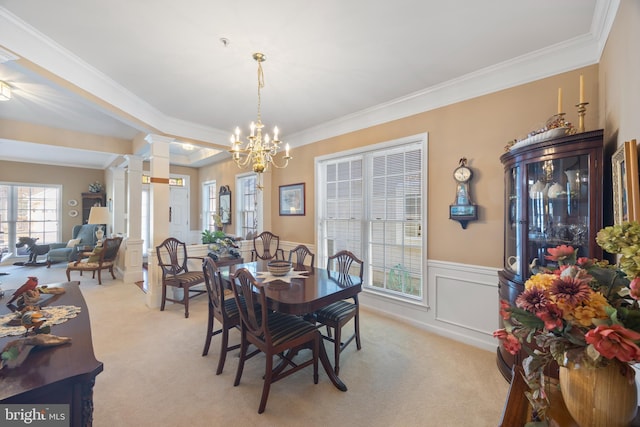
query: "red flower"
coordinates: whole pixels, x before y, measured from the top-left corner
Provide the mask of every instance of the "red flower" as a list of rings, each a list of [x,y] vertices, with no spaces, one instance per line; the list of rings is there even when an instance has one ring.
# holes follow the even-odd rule
[[[550,331],[554,329],[558,329],[562,328],[563,324],[562,318],[563,314],[561,310],[557,305],[551,303],[546,305],[544,310],[536,312],[536,316],[542,320],[545,324],[545,329]]]
[[[494,337],[500,339],[503,343],[505,349],[515,356],[521,350],[521,345],[518,339],[513,335],[509,333],[504,329],[499,329],[501,330],[496,330],[493,334]]]
[[[504,320],[506,320],[510,319],[511,315],[510,311],[509,310],[511,306],[510,305],[508,301],[504,300],[500,300],[500,310],[499,312],[501,316]]]
[[[565,245],[561,245],[554,248],[548,248],[547,250],[550,255],[545,256],[545,259],[552,261],[562,261],[575,255],[575,250],[573,247]]]
[[[623,362],[634,362],[640,360],[640,348],[633,342],[640,340],[640,333],[627,329],[620,325],[615,324],[610,326],[598,326],[585,334],[585,339],[587,343],[592,344],[599,353],[608,359],[612,359],[616,358]]]

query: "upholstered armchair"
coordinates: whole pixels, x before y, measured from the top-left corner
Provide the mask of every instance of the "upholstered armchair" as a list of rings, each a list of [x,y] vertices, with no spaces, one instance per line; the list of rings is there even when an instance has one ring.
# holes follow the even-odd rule
[[[98,225],[92,224],[87,224],[83,225],[77,225],[73,227],[72,234],[72,239],[68,242],[53,243],[49,244],[50,250],[47,255],[47,267],[56,262],[66,262],[66,263],[77,260],[78,251],[77,247],[89,246],[93,248],[96,244],[96,237],[95,233]]]

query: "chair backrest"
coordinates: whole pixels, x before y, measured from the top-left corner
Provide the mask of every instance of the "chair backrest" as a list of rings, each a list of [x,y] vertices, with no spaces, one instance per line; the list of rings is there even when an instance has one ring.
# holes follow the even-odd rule
[[[112,238],[108,238],[103,241],[102,246],[102,250],[100,254],[100,262],[106,262],[115,261],[119,250],[119,248],[123,239],[122,237],[114,237]]]
[[[276,235],[268,231],[264,231],[257,236],[253,240],[253,245],[256,256],[261,259],[266,260],[275,258],[279,249],[279,236]]]
[[[240,315],[242,325],[245,327],[247,332],[263,341],[270,341],[267,324],[267,315],[268,311],[266,301],[266,297],[263,285],[257,282],[255,278],[247,268],[240,268],[235,272],[231,278],[233,292]]]
[[[80,244],[84,246],[95,246],[97,242],[96,235],[95,235],[98,225],[92,224],[86,224],[82,225],[77,225],[73,227],[72,232],[72,239],[81,239]]]
[[[351,275],[358,276],[362,282],[363,274],[363,261],[359,259],[351,252],[346,250],[342,250],[329,257],[327,263],[327,270],[330,272],[335,272],[336,274],[335,278],[338,282],[346,284],[352,284],[350,277]]]
[[[184,272],[188,272],[187,263],[187,255],[186,244],[173,237],[171,237],[164,240],[160,245],[156,247],[156,251],[158,260],[158,265],[162,268],[164,273],[175,275],[180,274]]]
[[[214,260],[210,257],[206,257],[203,262],[203,270],[205,282],[210,304],[213,308],[215,312],[221,315],[223,314],[224,306],[224,288],[218,267]]]
[[[289,255],[289,261],[294,263],[296,265],[300,266],[304,265],[305,259],[310,256],[310,266],[314,266],[314,262],[315,256],[309,249],[309,248],[304,245],[297,245],[294,249],[290,250]]]

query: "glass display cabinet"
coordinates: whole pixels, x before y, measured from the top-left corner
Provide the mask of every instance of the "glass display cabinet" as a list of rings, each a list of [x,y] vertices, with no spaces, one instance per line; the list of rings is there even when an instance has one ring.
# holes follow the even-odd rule
[[[499,272],[499,298],[514,304],[517,297],[524,289],[524,283],[536,267],[553,267],[552,262],[545,259],[548,249],[561,245],[567,245],[578,249],[578,257],[602,258],[602,251],[595,241],[596,234],[603,226],[602,198],[603,186],[603,130],[598,130],[571,135],[566,135],[514,148],[502,155],[500,159],[505,168],[505,200],[504,269]],[[511,380],[511,368],[520,358],[509,353],[500,346],[497,355],[498,367],[507,380]]]

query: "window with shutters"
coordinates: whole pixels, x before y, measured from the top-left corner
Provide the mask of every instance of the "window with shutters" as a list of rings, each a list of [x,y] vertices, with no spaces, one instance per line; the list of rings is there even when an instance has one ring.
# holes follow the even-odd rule
[[[319,265],[324,265],[328,256],[340,250],[349,250],[365,262],[365,287],[377,291],[398,297],[419,300],[423,299],[423,283],[426,246],[424,228],[425,224],[426,176],[424,169],[426,150],[426,134],[366,147],[359,151],[354,150],[317,159],[316,167],[318,178],[317,200],[318,212],[318,253]]]

